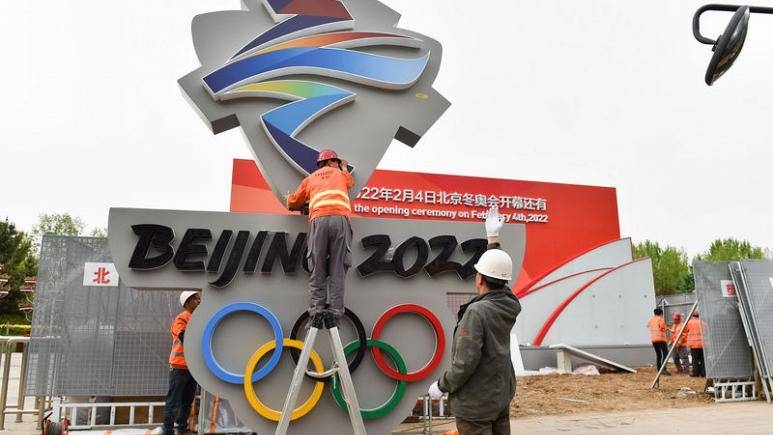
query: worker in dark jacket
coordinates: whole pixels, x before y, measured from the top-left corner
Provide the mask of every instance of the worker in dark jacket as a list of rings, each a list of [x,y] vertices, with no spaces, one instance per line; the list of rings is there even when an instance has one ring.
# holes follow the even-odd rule
[[[489,210],[486,222],[489,250],[482,255],[475,266],[476,271],[475,284],[478,295],[459,308],[457,325],[454,330],[451,365],[429,389],[429,395],[438,400],[447,391],[449,406],[456,418],[456,425],[460,435],[471,435],[484,434],[501,435],[510,434],[509,405],[515,393],[515,377],[510,354],[510,334],[521,308],[519,301],[505,284],[512,279],[512,261],[508,254],[499,249],[499,231],[503,224],[496,207]]]

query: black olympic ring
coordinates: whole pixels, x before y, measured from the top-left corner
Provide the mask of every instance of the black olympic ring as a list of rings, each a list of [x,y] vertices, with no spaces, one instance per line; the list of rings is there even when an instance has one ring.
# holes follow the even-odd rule
[[[348,363],[348,367],[350,374],[355,371],[362,361],[367,351],[367,335],[363,324],[357,315],[346,307],[344,317],[348,318],[354,326],[358,336],[359,346],[356,352],[354,359]],[[310,318],[309,312],[304,311],[302,315],[297,319],[291,331],[290,338],[297,341],[298,334],[303,326]],[[290,355],[297,366],[300,356],[300,350],[291,348]],[[320,381],[329,382],[332,378],[332,374],[326,377],[318,378],[310,375],[306,372],[306,376],[316,381]]]

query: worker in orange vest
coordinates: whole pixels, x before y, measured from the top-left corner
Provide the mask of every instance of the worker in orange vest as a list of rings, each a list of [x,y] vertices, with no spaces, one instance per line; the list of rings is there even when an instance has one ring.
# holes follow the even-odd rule
[[[346,272],[351,265],[351,247],[353,235],[350,220],[351,208],[348,190],[354,186],[354,181],[348,169],[348,162],[339,158],[334,150],[324,150],[319,153],[317,161],[318,169],[304,179],[296,191],[286,197],[286,203],[289,210],[301,210],[308,201],[310,227],[308,235],[308,250],[311,261],[311,275],[309,281],[310,303],[308,311],[312,317],[327,310],[328,293],[327,289],[328,275],[330,279],[329,310],[336,317],[344,316],[344,284]]]
[[[687,346],[687,336],[686,332],[679,336],[677,341],[677,336],[681,330],[684,324],[681,317],[681,313],[677,311],[673,313],[673,322],[670,329],[669,343],[672,345],[676,341],[676,345],[673,357],[676,368],[678,373],[688,373],[689,360],[688,356],[689,350]]]
[[[654,315],[648,320],[647,324],[650,334],[651,341],[656,353],[657,368],[660,369],[661,365],[668,363],[666,359],[667,358],[668,350],[666,342],[666,332],[668,328],[663,318],[663,310],[660,308],[654,308]],[[662,374],[666,376],[671,374],[665,369]]]
[[[151,433],[167,435],[193,433],[188,431],[188,419],[191,406],[194,400],[197,383],[189,372],[184,353],[184,346],[185,332],[191,315],[200,303],[200,294],[195,291],[183,291],[178,299],[184,310],[176,316],[170,328],[173,341],[169,359],[170,371],[168,392],[166,396],[163,428],[158,428]],[[175,414],[176,418],[177,432],[175,432]]]
[[[687,344],[690,348],[690,352],[692,361],[692,372],[690,376],[695,377],[705,377],[705,372],[702,339],[702,326],[699,317],[699,313],[696,309],[688,322],[685,331],[687,335]]]

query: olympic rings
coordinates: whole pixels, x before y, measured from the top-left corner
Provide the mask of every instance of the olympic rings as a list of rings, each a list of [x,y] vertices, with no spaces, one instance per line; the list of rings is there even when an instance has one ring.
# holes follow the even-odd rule
[[[274,335],[274,341],[277,343],[283,343],[283,332],[278,319],[271,311],[260,305],[252,303],[242,302],[238,302],[226,306],[212,316],[205,328],[202,340],[202,351],[205,363],[210,370],[215,376],[224,381],[233,384],[240,384],[244,382],[244,377],[239,374],[232,373],[221,366],[214,356],[212,349],[212,341],[215,329],[223,318],[233,313],[243,311],[256,313],[267,320],[272,328]],[[251,378],[252,382],[257,382],[269,374],[277,365],[281,357],[282,346],[278,345],[277,351],[273,353],[267,364],[258,371],[253,374]]]
[[[390,398],[381,406],[371,409],[359,409],[363,419],[374,419],[382,417],[392,411],[400,402],[406,390],[407,382],[398,380],[397,385]],[[406,374],[407,370],[404,362],[402,358],[395,348],[388,344],[374,339],[368,339],[366,343],[367,347],[372,347],[382,349],[391,357],[401,374]],[[348,407],[341,391],[339,378],[337,374],[332,377],[333,379],[331,391],[336,402],[343,410],[348,411]],[[362,348],[359,341],[351,341],[344,349],[344,353],[348,356],[351,352]]]
[[[351,374],[355,371],[362,361],[366,353],[367,343],[367,337],[365,329],[360,319],[356,314],[347,308],[345,308],[345,317],[349,318],[356,330],[359,342],[356,355],[352,361],[348,363],[348,368]],[[290,338],[294,340],[298,339],[298,334],[304,324],[311,318],[309,314],[306,310],[296,321],[291,331]],[[296,365],[298,364],[300,353],[297,349],[290,349],[290,354]],[[320,378],[311,377],[308,373],[306,374],[310,379],[328,381],[332,377]]]
[[[393,379],[404,381],[414,382],[422,379],[426,377],[436,369],[440,363],[445,349],[445,337],[442,326],[438,318],[429,310],[422,306],[414,304],[404,304],[393,307],[388,310],[379,318],[374,327],[371,338],[377,341],[386,323],[393,317],[398,314],[405,313],[415,313],[420,315],[428,321],[434,330],[436,337],[436,346],[434,354],[431,360],[421,369],[417,371],[405,374],[400,373],[390,368],[385,362],[379,348],[375,347],[372,349],[373,355],[377,365],[385,374]]]
[[[256,395],[252,382],[247,381],[262,357],[268,352],[272,350],[276,347],[276,341],[271,341],[261,346],[250,358],[247,364],[243,378],[244,393],[251,407],[260,415],[269,420],[277,422],[281,419],[281,411],[277,411],[270,408],[261,402]],[[303,417],[315,407],[322,395],[324,388],[324,382],[318,381],[315,385],[311,395],[306,402],[294,410],[291,415],[291,421]],[[322,361],[318,354],[313,350],[311,350],[310,358],[316,370],[319,371],[325,370]],[[283,347],[302,350],[305,343],[296,340],[288,339],[283,339]],[[280,351],[275,351],[274,355],[280,354]]]
[[[250,405],[260,416],[272,421],[280,421],[281,412],[269,408],[258,399],[253,384],[267,376],[278,364],[284,347],[288,348],[297,366],[299,357],[297,352],[303,349],[304,343],[295,339],[309,317],[308,313],[304,313],[296,320],[289,338],[285,339],[278,319],[273,313],[261,305],[245,302],[236,302],[223,308],[213,315],[205,327],[202,339],[202,351],[205,363],[214,375],[225,382],[243,385],[245,395]],[[414,382],[429,376],[439,365],[445,350],[445,336],[439,320],[431,311],[422,306],[414,304],[403,304],[392,307],[380,316],[373,328],[372,337],[368,339],[362,322],[351,310],[346,309],[345,314],[353,324],[357,332],[357,340],[347,344],[344,350],[345,357],[356,351],[355,358],[347,365],[351,374],[356,370],[370,346],[377,367],[385,374],[398,382],[390,397],[384,404],[372,409],[359,409],[364,419],[373,419],[381,417],[392,411],[401,401],[407,387],[407,382]],[[222,367],[213,355],[212,342],[215,329],[226,316],[241,311],[253,312],[267,320],[273,330],[274,340],[267,342],[254,352],[248,360],[244,374],[232,373]],[[413,313],[421,316],[428,321],[436,336],[436,343],[433,356],[424,367],[414,372],[408,372],[404,359],[395,348],[379,339],[385,325],[392,317],[404,313]],[[291,420],[299,419],[309,413],[316,405],[320,399],[324,388],[324,381],[315,378],[314,388],[308,400],[292,412]],[[346,410],[347,406],[342,394],[338,374],[331,376],[331,391],[334,399],[340,407]],[[318,354],[312,348],[310,356],[314,369],[319,372],[324,371],[324,365]],[[255,372],[257,365],[266,354],[275,349],[265,366]],[[397,370],[392,369],[385,361],[381,349],[388,354]]]

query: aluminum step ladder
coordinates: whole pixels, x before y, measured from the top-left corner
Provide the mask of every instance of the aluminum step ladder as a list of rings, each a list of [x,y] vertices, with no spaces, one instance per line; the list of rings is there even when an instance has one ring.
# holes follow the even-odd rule
[[[305,338],[303,349],[294,372],[289,392],[286,398],[279,423],[274,435],[285,435],[287,431],[304,376],[308,363],[319,329],[325,328],[328,332],[328,336],[335,360],[332,368],[324,373],[307,373],[313,377],[322,378],[338,373],[341,383],[342,391],[355,435],[365,435],[366,433],[357,398],[340,338],[336,319],[330,311],[322,311],[313,317],[310,329]]]

